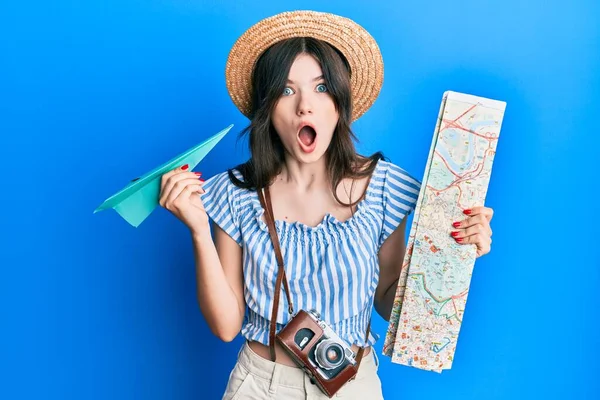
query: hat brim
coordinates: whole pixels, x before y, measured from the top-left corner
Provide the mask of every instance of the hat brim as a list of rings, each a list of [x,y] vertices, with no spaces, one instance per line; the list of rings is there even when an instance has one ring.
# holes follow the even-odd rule
[[[352,120],[356,120],[370,108],[379,94],[383,81],[383,60],[377,43],[365,29],[350,19],[332,14],[313,11],[294,11],[279,14],[262,20],[248,29],[235,43],[230,52],[226,66],[226,85],[233,102],[244,115],[249,116],[251,109],[251,85],[252,73],[257,59],[264,51],[277,42],[294,37],[310,37],[325,41],[335,47],[346,57],[351,69],[350,79],[353,105]]]

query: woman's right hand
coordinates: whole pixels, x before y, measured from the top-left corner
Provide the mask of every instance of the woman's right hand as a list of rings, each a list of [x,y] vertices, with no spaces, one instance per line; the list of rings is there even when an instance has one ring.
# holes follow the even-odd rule
[[[205,192],[201,185],[205,182],[201,178],[201,173],[187,171],[188,164],[170,171],[164,174],[161,179],[161,185],[159,197],[159,204],[171,212],[187,226],[194,234],[208,228],[208,216],[199,195]]]

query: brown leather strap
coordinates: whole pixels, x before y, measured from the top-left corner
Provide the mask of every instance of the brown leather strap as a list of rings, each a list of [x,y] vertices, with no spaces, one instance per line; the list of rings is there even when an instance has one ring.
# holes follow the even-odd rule
[[[274,245],[276,256],[278,264],[278,276],[280,273],[283,283],[288,303],[288,310],[290,314],[293,314],[294,310],[291,300],[290,292],[286,275],[284,263],[282,255],[275,225],[274,213],[273,212],[269,189],[268,186],[265,190],[266,197],[265,197],[268,213],[268,218],[270,222],[268,225],[271,238]],[[279,288],[281,287],[281,280],[276,287]]]
[[[285,275],[285,271],[283,259],[281,252],[280,245],[276,230],[269,190],[267,186],[265,189],[266,201],[261,190],[258,190],[259,198],[261,205],[265,211],[265,219],[274,248],[278,266],[278,270],[275,289],[273,305],[271,315],[269,335],[269,345],[271,361],[276,361],[275,346],[276,324],[282,280],[288,303],[288,312],[292,315],[294,311],[291,299],[288,283]]]
[[[271,240],[273,244],[278,265],[278,272],[276,281],[273,305],[271,315],[269,335],[269,346],[271,361],[276,361],[275,346],[276,322],[280,296],[281,286],[283,284],[288,303],[288,312],[293,315],[294,309],[291,300],[290,292],[286,276],[283,259],[281,252],[280,245],[275,225],[275,221],[270,196],[269,188],[266,186],[264,197],[261,189],[257,190],[260,203],[265,211],[265,218]],[[357,353],[356,360],[358,369],[363,357],[365,347],[361,347]],[[368,342],[370,329],[370,321],[369,321],[366,332],[365,346]]]
[[[365,347],[360,347],[355,358],[355,359],[357,363],[357,369],[359,368],[363,357],[366,346],[368,343],[371,322],[370,319],[367,328],[365,342]],[[372,351],[374,351],[373,348]]]

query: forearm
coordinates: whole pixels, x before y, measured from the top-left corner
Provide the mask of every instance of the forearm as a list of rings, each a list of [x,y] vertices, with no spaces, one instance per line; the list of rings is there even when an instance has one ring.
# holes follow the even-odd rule
[[[394,302],[406,249],[404,234],[406,227],[406,217],[395,231],[391,234],[381,247],[379,254],[380,276],[378,286],[376,291],[375,304],[376,311],[387,321],[389,321]]]
[[[385,291],[375,302],[375,308],[378,313],[381,317],[387,321],[389,320],[395,299],[395,295],[397,290],[398,282],[398,277]]]
[[[201,233],[192,233],[196,268],[196,275],[197,297],[200,309],[213,333],[225,342],[233,340],[241,328],[243,317],[243,310],[240,305],[242,299],[238,299],[226,276],[214,243],[207,225],[206,229],[202,229]]]

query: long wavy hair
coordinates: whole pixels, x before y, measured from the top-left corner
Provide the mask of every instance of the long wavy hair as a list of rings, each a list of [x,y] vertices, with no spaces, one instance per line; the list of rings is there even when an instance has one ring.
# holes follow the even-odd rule
[[[359,155],[356,151],[354,143],[357,139],[350,127],[352,114],[352,100],[350,82],[351,69],[344,56],[336,49],[326,42],[314,38],[298,37],[281,41],[268,48],[258,59],[252,75],[252,104],[250,116],[251,124],[240,133],[240,138],[249,134],[249,148],[251,156],[248,161],[235,167],[242,174],[243,180],[237,179],[232,169],[228,170],[229,177],[236,186],[252,190],[260,190],[270,185],[275,177],[281,172],[284,161],[284,147],[271,121],[273,111],[284,90],[291,66],[299,54],[305,53],[314,57],[320,65],[329,93],[333,100],[339,117],[331,142],[325,154],[328,177],[330,181],[333,194],[338,203],[350,207],[355,205],[363,198],[364,192],[355,202],[345,203],[338,198],[336,189],[343,179],[348,178],[353,180],[372,175],[378,160],[385,158],[381,152],[377,152],[367,157]]]

